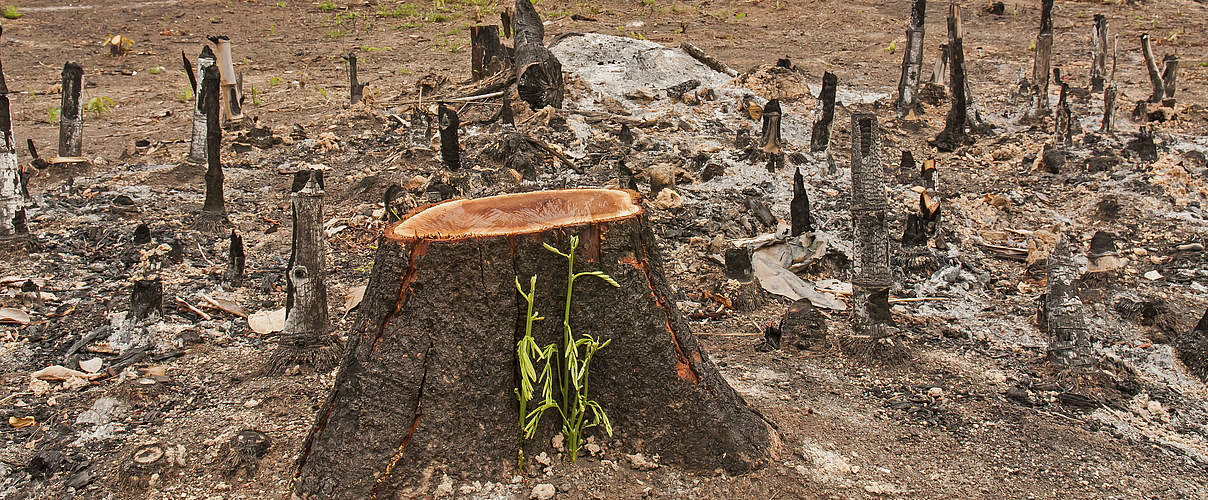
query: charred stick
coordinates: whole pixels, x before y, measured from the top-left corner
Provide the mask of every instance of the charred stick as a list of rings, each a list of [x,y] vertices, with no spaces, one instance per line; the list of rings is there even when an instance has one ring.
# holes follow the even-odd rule
[[[1144,33],[1141,37],[1142,50],[1149,76],[1152,88],[1152,93],[1149,102],[1158,103],[1162,101],[1166,94],[1164,81],[1151,47],[1149,33]]]
[[[349,63],[350,98],[350,104],[356,104],[361,101],[363,94],[364,84],[358,82],[357,67],[357,57],[355,51],[352,51],[341,57]]]
[[[233,287],[238,287],[241,283],[244,275],[245,265],[245,251],[242,237],[233,229],[230,235],[228,253],[228,267],[224,275],[227,282]]]
[[[1179,60],[1177,56],[1173,54],[1169,54],[1164,57],[1163,62],[1162,80],[1164,87],[1164,95],[1166,100],[1173,100],[1175,96],[1178,64]]]
[[[911,19],[907,29],[907,36],[906,49],[904,53],[898,90],[898,98],[895,106],[899,118],[907,116],[916,106],[916,102],[921,76],[923,56],[923,46],[925,31],[925,22],[926,0],[913,0]]]
[[[441,156],[444,166],[450,170],[460,170],[460,147],[458,137],[459,119],[456,112],[441,103],[438,108],[438,118],[440,131],[441,151]]]
[[[968,94],[960,89],[967,89],[964,59],[963,40],[961,34],[961,21],[959,7],[953,2],[949,7],[948,25],[950,65],[950,92],[952,96],[952,104],[945,121],[945,129],[930,143],[939,150],[949,152],[973,141],[968,134]]]
[[[791,236],[795,237],[805,233],[813,231],[809,200],[804,183],[804,180],[799,168],[795,168],[793,179],[793,197],[790,204]]]
[[[829,149],[831,132],[834,116],[837,86],[837,76],[829,72],[825,72],[819,97],[820,101],[820,113],[812,128],[811,152],[823,152]]]
[[[774,172],[778,166],[783,166],[783,159],[781,131],[781,107],[778,99],[772,99],[764,106],[762,114],[762,126],[760,148],[768,157],[768,170]]]
[[[78,64],[69,62],[65,64],[62,72],[60,126],[58,149],[59,156],[70,157],[81,157],[83,121],[81,94],[83,86],[83,68]]]
[[[207,170],[205,176],[205,200],[203,205],[201,217],[208,220],[218,226],[226,225],[225,203],[223,189],[224,175],[220,156],[221,130],[219,110],[219,70],[215,65],[211,65],[206,68],[202,84],[203,104],[206,114],[207,133],[206,138],[206,150]]]

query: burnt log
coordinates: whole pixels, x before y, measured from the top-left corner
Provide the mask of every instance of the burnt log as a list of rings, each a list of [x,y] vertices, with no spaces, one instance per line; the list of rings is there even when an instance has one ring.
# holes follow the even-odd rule
[[[824,72],[823,82],[819,97],[820,103],[820,112],[812,127],[811,146],[811,152],[824,152],[829,149],[831,132],[834,116],[837,86],[837,76],[829,72]]]
[[[543,43],[544,28],[541,20],[530,0],[516,0],[513,22],[513,29],[515,36],[515,66],[518,95],[535,111],[548,106],[561,109],[565,91],[561,63]]]
[[[1060,92],[1058,105],[1054,114],[1055,134],[1054,143],[1060,146],[1069,146],[1073,144],[1074,127],[1076,123],[1073,113],[1068,100],[1069,87],[1068,83],[1060,82]]]
[[[945,129],[930,143],[940,151],[951,152],[962,146],[972,143],[974,139],[968,134],[969,118],[969,110],[967,86],[960,12],[958,4],[952,3],[949,7],[948,25],[950,68],[950,93],[952,97],[951,107],[945,121]]]
[[[293,493],[304,498],[390,498],[431,493],[428,478],[434,466],[464,480],[504,481],[516,473],[518,451],[528,458],[549,447],[549,439],[522,440],[517,399],[516,344],[525,334],[526,301],[518,299],[516,283],[536,274],[533,312],[552,317],[567,308],[570,324],[592,326],[591,336],[611,343],[592,357],[590,395],[607,413],[624,444],[693,470],[721,469],[735,475],[763,467],[773,456],[779,439],[768,423],[725,382],[682,318],[663,272],[662,255],[634,191],[582,189],[510,194],[474,200],[454,200],[419,209],[385,231],[379,245],[359,317],[335,383],[298,455]],[[564,250],[573,236],[583,241],[576,269],[607,272],[620,287],[595,279],[574,281],[574,302],[567,306],[567,259],[542,247],[545,243]],[[557,342],[565,333],[559,320],[535,321],[532,334],[539,346]],[[555,422],[546,418],[536,433],[553,436]]]
[[[888,325],[892,322],[888,300],[892,276],[889,265],[888,204],[885,192],[885,177],[877,119],[873,113],[857,113],[852,116],[851,169],[852,186],[851,195],[851,211],[854,228],[853,293],[852,325],[856,333],[873,338],[881,338],[888,335]]]
[[[921,77],[923,57],[923,46],[925,31],[926,0],[913,0],[911,18],[907,28],[906,50],[904,52],[898,91],[898,96],[895,106],[898,118],[903,118],[918,109],[917,96]]]
[[[1117,83],[1113,82],[1104,89],[1104,110],[1099,131],[1104,134],[1112,134],[1114,131],[1114,118],[1118,93],[1118,88]]]
[[[509,68],[511,64],[511,55],[508,48],[500,42],[499,27],[494,25],[477,25],[470,27],[471,49],[471,71],[473,80],[480,80],[501,72]]]
[[[460,123],[456,112],[441,103],[438,108],[438,118],[440,134],[440,151],[443,165],[450,170],[455,171],[460,169],[460,147],[458,133]]]
[[[60,130],[58,148],[58,155],[64,157],[81,157],[82,143],[83,117],[81,95],[83,84],[83,68],[78,64],[69,62],[64,65],[62,73],[60,124]]]
[[[205,163],[207,155],[206,139],[207,135],[207,117],[203,93],[205,89],[204,85],[197,85],[198,80],[203,82],[207,68],[214,66],[216,58],[209,46],[204,46],[197,60],[197,76],[193,77],[190,72],[190,80],[193,85],[195,97],[195,101],[190,149],[186,160],[193,163]]]
[[[366,84],[358,82],[357,59],[355,51],[351,51],[341,57],[349,63],[349,77],[350,99],[350,104],[356,104],[360,102],[363,96],[363,91]]]
[[[219,70],[214,64],[206,67],[201,87],[204,98],[203,106],[206,113],[206,154],[207,170],[205,174],[205,200],[195,226],[201,231],[213,233],[226,227],[229,223],[226,213],[223,187],[224,175],[220,158],[221,130],[219,107]]]

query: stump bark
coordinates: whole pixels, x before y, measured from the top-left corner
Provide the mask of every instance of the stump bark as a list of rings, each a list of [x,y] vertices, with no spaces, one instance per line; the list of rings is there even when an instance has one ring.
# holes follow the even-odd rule
[[[1108,27],[1107,18],[1102,14],[1096,14],[1094,17],[1094,23],[1092,27],[1092,65],[1091,72],[1092,92],[1105,91],[1105,84],[1107,76],[1107,61]]]
[[[1152,92],[1148,102],[1155,103],[1160,103],[1166,94],[1164,81],[1151,47],[1150,38],[1149,33],[1144,33],[1141,37],[1142,50],[1152,88]]]
[[[14,243],[24,243],[30,239],[29,232],[26,224],[25,203],[25,192],[12,125],[8,95],[9,91],[6,85],[2,67],[0,67],[0,134],[4,135],[0,139],[0,244]]]
[[[896,102],[897,114],[899,118],[905,117],[917,107],[917,96],[921,77],[923,58],[923,45],[925,33],[925,22],[926,0],[913,0],[911,18],[907,31],[906,49],[904,53],[898,90],[898,98]]]
[[[612,342],[592,358],[590,398],[599,401],[625,445],[661,455],[662,461],[700,470],[723,469],[734,475],[762,467],[771,459],[779,439],[766,421],[727,384],[681,319],[662,269],[661,255],[635,192],[603,189],[579,189],[513,194],[475,200],[452,200],[416,210],[387,230],[381,239],[358,321],[332,391],[303,446],[296,467],[295,493],[303,498],[389,498],[424,495],[435,478],[447,473],[454,477],[500,481],[516,473],[518,452],[531,457],[548,445],[557,423],[548,417],[532,441],[520,439],[516,342],[524,337],[527,304],[518,294],[515,283],[537,274],[534,311],[551,319],[535,322],[533,335],[540,346],[562,338],[561,315],[567,290],[566,259],[541,247],[543,242],[565,250],[572,235],[582,239],[576,270],[606,272],[619,283],[618,289],[601,280],[577,280],[569,315],[578,335],[586,333]]]
[[[81,93],[83,86],[83,70],[80,64],[69,62],[64,65],[62,73],[60,125],[60,131],[58,147],[58,155],[64,157],[77,157],[81,156],[82,142],[83,119]]]
[[[876,339],[888,336],[888,326],[892,321],[888,300],[892,277],[889,265],[888,204],[885,192],[885,174],[882,162],[880,135],[876,115],[869,113],[857,113],[852,116],[851,171],[852,184],[851,199],[851,211],[854,228],[854,244],[856,256],[853,262],[853,303],[852,324],[854,332]]]
[[[837,88],[837,76],[829,72],[825,72],[819,97],[820,103],[820,111],[817,120],[813,123],[811,138],[811,152],[824,152],[828,150],[830,143],[831,127],[833,122]]]
[[[1035,55],[1033,73],[1033,118],[1040,119],[1048,114],[1049,110],[1048,90],[1049,86],[1051,69],[1051,56],[1053,41],[1053,32],[1052,13],[1054,0],[1042,0],[1041,26],[1035,45]]]
[[[190,78],[195,96],[195,105],[193,115],[193,123],[189,153],[186,159],[188,162],[200,164],[206,162],[207,150],[206,142],[207,132],[207,120],[204,96],[205,86],[198,83],[204,81],[207,68],[214,66],[215,62],[215,56],[209,46],[204,46],[197,60],[197,71],[196,78]],[[185,58],[186,66],[189,66]]]
[[[206,152],[207,170],[205,174],[205,198],[202,209],[195,225],[200,231],[213,233],[225,228],[229,223],[225,209],[223,187],[224,175],[220,159],[221,126],[219,122],[219,69],[214,65],[210,65],[206,69],[201,87],[201,93],[204,97],[203,106],[206,112]]]

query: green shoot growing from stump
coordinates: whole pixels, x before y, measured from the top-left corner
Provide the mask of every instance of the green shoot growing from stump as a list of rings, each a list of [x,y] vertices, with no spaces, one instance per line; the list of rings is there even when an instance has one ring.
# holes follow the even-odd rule
[[[515,286],[528,305],[525,336],[516,344],[520,370],[519,386],[517,393],[520,406],[521,424],[526,439],[532,438],[545,411],[552,408],[558,410],[569,456],[570,462],[574,463],[582,446],[582,430],[602,425],[608,435],[612,436],[612,427],[607,415],[598,402],[588,399],[590,363],[595,353],[607,346],[612,340],[601,342],[587,333],[575,340],[570,319],[574,281],[583,276],[594,276],[615,287],[620,286],[612,277],[601,271],[574,273],[574,256],[579,243],[578,237],[571,237],[569,251],[565,253],[547,244],[542,244],[546,249],[568,259],[568,279],[563,321],[563,337],[560,353],[554,343],[540,349],[532,337],[532,324],[543,318],[533,311],[537,276],[531,277],[529,293],[525,293],[517,278]],[[528,401],[532,399],[534,383],[541,384],[543,401],[534,409],[526,413]],[[552,374],[554,368],[558,372],[560,399],[554,397]],[[535,365],[543,360],[545,364],[539,377],[536,372]],[[589,424],[587,418],[589,411],[592,416]]]

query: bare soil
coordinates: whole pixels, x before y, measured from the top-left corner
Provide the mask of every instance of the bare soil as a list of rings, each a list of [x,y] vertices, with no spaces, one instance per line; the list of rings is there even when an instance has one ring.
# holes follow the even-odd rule
[[[1208,163],[1208,6],[1192,0],[1056,3],[1054,60],[1073,87],[1088,87],[1091,17],[1102,12],[1119,38],[1120,141],[1138,130],[1128,117],[1134,103],[1150,94],[1138,35],[1152,33],[1156,51],[1181,57],[1176,116],[1158,125],[1159,161],[1126,159],[1109,171],[1085,170],[1092,146],[1082,146],[1057,175],[1031,168],[1051,130],[1017,125],[1019,75],[1030,73],[1040,2],[1006,2],[1003,16],[986,13],[987,1],[965,5],[966,49],[974,95],[995,132],[950,155],[925,145],[942,127],[948,101],[926,108],[919,121],[897,121],[889,104],[896,89],[910,1],[540,1],[548,40],[566,32],[593,32],[651,40],[672,47],[689,41],[743,73],[789,58],[800,81],[817,87],[825,70],[839,75],[841,89],[888,95],[872,104],[840,106],[832,142],[840,173],[846,169],[850,111],[876,111],[883,127],[894,235],[901,233],[916,177],[896,169],[899,149],[939,161],[945,226],[959,255],[947,274],[910,278],[894,287],[895,296],[942,296],[948,300],[896,304],[893,313],[901,332],[891,350],[860,351],[846,346],[847,312],[828,313],[828,339],[766,353],[754,351],[765,325],[777,321],[790,302],[777,298],[752,313],[701,314],[724,277],[709,245],[717,233],[731,239],[771,232],[740,206],[751,188],[787,221],[790,169],[770,175],[779,183],[701,189],[684,182],[684,208],[650,208],[682,311],[731,386],[778,426],[784,446],[776,463],[746,476],[635,465],[635,452],[657,462],[656,453],[623,438],[598,437],[603,453],[510,478],[464,478],[438,470],[422,494],[525,499],[536,484],[553,484],[560,498],[950,498],[1204,498],[1208,492],[1208,389],[1174,357],[1171,345],[1192,329],[1208,305]],[[30,227],[43,247],[2,256],[0,275],[38,279],[55,297],[39,307],[24,304],[18,293],[23,279],[4,282],[0,305],[30,311],[32,325],[0,325],[0,414],[36,418],[34,426],[0,425],[0,496],[7,498],[288,498],[294,462],[335,372],[266,376],[261,369],[277,343],[276,334],[256,334],[237,316],[209,309],[210,321],[176,305],[175,296],[196,305],[204,294],[231,298],[252,312],[282,307],[289,240],[289,170],[326,164],[331,307],[337,330],[346,335],[354,318],[343,298],[369,276],[384,188],[394,182],[408,187],[410,207],[426,201],[425,187],[447,177],[433,153],[409,151],[405,126],[421,82],[439,82],[436,93],[450,96],[469,76],[469,25],[499,22],[493,1],[395,2],[212,1],[60,2],[41,0],[18,4],[22,18],[4,21],[0,47],[18,144],[31,138],[44,156],[54,156],[60,65],[70,59],[85,67],[85,101],[113,102],[86,114],[83,151],[94,163],[67,191],[62,171],[40,171],[31,181]],[[203,167],[184,163],[193,114],[179,53],[194,60],[209,35],[229,35],[244,83],[246,113],[281,141],[271,147],[232,148],[241,131],[224,131],[227,211],[246,242],[248,271],[242,287],[223,289],[227,241],[191,229],[204,196]],[[1128,264],[1116,272],[1084,278],[1079,290],[1104,368],[1096,383],[1068,379],[1045,361],[1048,338],[1036,326],[1036,305],[1045,288],[1043,267],[1001,258],[980,243],[1045,246],[1040,232],[1079,235],[1082,254],[1095,230],[1112,231]],[[149,224],[156,241],[180,240],[184,259],[163,269],[165,317],[143,338],[154,350],[129,370],[73,389],[52,382],[51,392],[34,394],[29,373],[64,361],[66,350],[90,330],[122,322],[140,249],[130,239],[139,223]],[[485,158],[472,160],[473,171],[500,174],[461,195],[614,183],[613,170],[586,156],[582,177],[549,159],[537,181],[512,182],[500,166]],[[843,175],[810,166],[807,182],[821,228],[850,240]],[[260,429],[273,441],[255,472],[232,476],[224,464],[222,446],[240,429]],[[159,442],[172,457],[150,484],[132,481],[127,465],[136,447]],[[635,152],[630,165],[642,180],[654,164],[721,152],[686,148]],[[356,49],[371,105],[347,106],[346,52]],[[928,8],[925,68],[931,68],[945,32],[946,3]],[[847,261],[832,255],[800,272],[806,280],[849,279]],[[534,125],[530,131],[559,148],[576,148],[566,127]],[[815,103],[809,95],[783,99],[787,112],[808,125]],[[494,131],[485,125],[463,135],[467,156],[475,156]],[[81,354],[113,363],[119,349],[102,338]],[[118,33],[134,41],[129,54],[113,57],[101,41]],[[733,150],[733,126],[695,133]],[[1103,107],[1098,93],[1075,104],[1089,124]],[[677,128],[654,126],[640,133],[654,144]],[[111,208],[119,194],[133,198],[138,213]],[[741,169],[762,170],[761,162],[727,164],[732,177]]]

